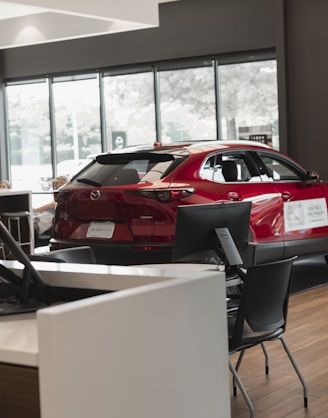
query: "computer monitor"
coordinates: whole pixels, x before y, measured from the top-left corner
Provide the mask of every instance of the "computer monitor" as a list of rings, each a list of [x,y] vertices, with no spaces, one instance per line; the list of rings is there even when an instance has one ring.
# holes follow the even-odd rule
[[[251,206],[251,202],[226,202],[222,203],[215,203],[183,206],[179,206],[177,210],[177,214],[175,236],[172,259],[176,262],[192,262],[199,261],[213,257],[218,257],[227,264],[230,264],[221,242],[219,240],[223,237],[218,235],[218,228],[226,228],[231,234],[223,233],[224,238],[228,239],[230,234],[234,243],[238,250],[244,251],[247,246],[249,239],[249,229]]]

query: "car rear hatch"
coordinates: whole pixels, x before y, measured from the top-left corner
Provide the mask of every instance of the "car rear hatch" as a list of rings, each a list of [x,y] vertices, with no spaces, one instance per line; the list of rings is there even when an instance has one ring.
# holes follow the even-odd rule
[[[162,182],[170,172],[188,156],[186,152],[176,152],[149,152],[122,154],[104,154],[97,157],[92,163],[73,178],[69,185],[58,193],[55,224],[54,237],[58,239],[102,241],[107,240],[114,242],[155,242],[172,241],[175,227],[175,213],[170,210],[170,203],[163,205],[159,200],[162,194],[169,189],[169,183]],[[154,234],[155,224],[157,231],[163,231]],[[162,228],[157,227],[162,224]]]

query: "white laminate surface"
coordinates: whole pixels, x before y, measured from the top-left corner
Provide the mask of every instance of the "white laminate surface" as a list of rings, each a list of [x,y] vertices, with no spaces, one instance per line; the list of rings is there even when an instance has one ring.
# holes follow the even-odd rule
[[[39,361],[42,418],[89,418],[93,416],[100,418],[155,418],[207,418],[230,417],[230,400],[226,311],[224,273],[219,273],[221,280],[217,280],[217,273],[201,273],[197,278],[179,278],[99,296],[41,310],[37,314],[39,333],[40,354]]]
[[[53,263],[36,261],[32,263],[41,275],[45,283],[55,286],[63,287],[88,288],[99,290],[105,290],[116,291],[144,285],[168,280],[174,278],[182,278],[186,277],[186,269],[181,265],[161,264],[163,265],[117,266],[110,265],[88,264]],[[220,273],[214,265],[202,265],[198,268],[192,264],[187,273],[187,277],[197,277],[205,271]],[[0,260],[1,263],[18,274],[22,274],[23,265],[17,261],[7,260]],[[219,277],[225,277],[224,275]]]
[[[42,418],[89,418],[96,412],[97,418],[115,417],[156,418],[179,417],[198,418],[202,416],[213,418],[220,416],[230,417],[230,402],[225,288],[225,272],[213,272],[196,269],[190,271],[140,266],[134,267],[41,263],[39,270],[47,282],[70,286],[105,288],[119,291],[41,309],[35,314],[0,316],[0,362],[38,367],[39,375],[41,411]],[[8,267],[12,267],[18,273],[22,273],[22,266],[19,262],[1,261]]]
[[[195,278],[204,276],[204,267],[194,268],[180,266],[167,268],[163,265],[155,266],[113,266],[101,265],[37,262],[32,263],[41,274],[46,283],[57,286],[94,289],[115,291],[124,290],[146,285],[168,281],[174,279]],[[34,366],[38,365],[38,337],[34,314],[22,315],[0,316],[0,362],[4,362]],[[23,265],[17,261],[7,260],[0,260],[2,264],[21,275],[23,270]],[[225,274],[208,265],[207,273],[212,274],[224,283]]]
[[[170,272],[175,271],[183,272],[183,276],[197,275],[201,272],[225,273],[225,266],[223,265],[210,264],[198,263],[169,263],[165,264],[147,264],[140,266],[146,269],[159,269],[160,273],[167,276]],[[243,282],[240,277],[235,277],[227,279],[225,275],[224,276],[220,275],[222,281],[222,277],[226,278],[225,279],[225,284],[227,288],[239,285]]]
[[[24,314],[20,315],[0,316],[0,362],[29,366],[38,366],[38,336],[36,318],[35,314]]]

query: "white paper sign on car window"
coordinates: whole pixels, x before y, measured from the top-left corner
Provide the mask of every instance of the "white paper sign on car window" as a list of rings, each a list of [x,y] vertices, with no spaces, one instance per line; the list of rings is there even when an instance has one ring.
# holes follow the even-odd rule
[[[284,224],[286,232],[296,230],[313,228],[320,227],[328,225],[327,206],[325,198],[319,198],[317,199],[310,199],[298,201],[286,202],[284,204]]]

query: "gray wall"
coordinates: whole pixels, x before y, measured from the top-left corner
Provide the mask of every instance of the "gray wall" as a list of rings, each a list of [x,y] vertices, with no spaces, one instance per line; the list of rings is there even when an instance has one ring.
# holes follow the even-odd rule
[[[286,5],[286,45],[287,101],[287,108],[289,152],[293,157],[301,161],[305,166],[318,170],[324,180],[328,180],[328,166],[327,162],[328,152],[327,128],[328,118],[327,106],[328,100],[328,56],[327,52],[328,42],[328,0],[287,0]]]
[[[190,57],[208,54],[264,48],[274,46],[274,32],[273,5],[275,0],[181,0],[177,2],[160,4],[160,27],[156,28],[83,39],[12,49],[4,51],[4,77],[9,78],[56,72],[104,67],[184,57]]]
[[[319,171],[323,179],[328,179],[328,167],[325,162],[326,140],[326,123],[325,107],[328,88],[326,81],[328,58],[325,47],[328,43],[328,0],[182,0],[160,5],[160,27],[157,28],[48,44],[18,48],[1,51],[0,60],[0,72],[5,79],[41,75],[51,73],[92,69],[138,63],[212,54],[245,51],[276,47],[278,66],[278,76],[280,131],[281,150],[295,158],[309,168]]]

